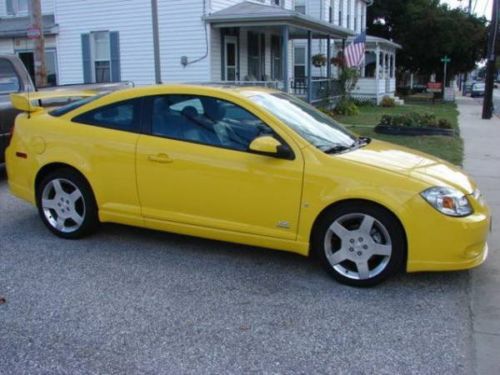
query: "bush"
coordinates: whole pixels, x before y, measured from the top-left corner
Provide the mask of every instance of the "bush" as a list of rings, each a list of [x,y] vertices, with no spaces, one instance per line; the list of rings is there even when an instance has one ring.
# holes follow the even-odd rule
[[[376,105],[375,101],[371,99],[365,98],[351,98],[351,101],[359,107],[375,107]]]
[[[395,107],[396,105],[395,99],[388,96],[384,96],[382,100],[380,105],[383,107]]]
[[[446,119],[437,119],[435,115],[431,113],[425,113],[421,114],[416,112],[410,112],[405,114],[399,115],[383,115],[379,123],[380,125],[400,127],[425,127],[445,129],[452,129],[453,127],[450,121]]]
[[[359,114],[359,110],[358,106],[354,103],[354,101],[347,99],[341,99],[337,104],[335,107],[333,112],[338,115],[349,116],[354,116]]]

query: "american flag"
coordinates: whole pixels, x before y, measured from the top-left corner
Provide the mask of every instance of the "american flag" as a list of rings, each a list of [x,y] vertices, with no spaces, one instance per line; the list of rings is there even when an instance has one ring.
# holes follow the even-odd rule
[[[363,61],[365,56],[366,34],[365,32],[360,33],[349,46],[345,48],[345,60],[347,67],[351,68],[352,67],[359,67]]]

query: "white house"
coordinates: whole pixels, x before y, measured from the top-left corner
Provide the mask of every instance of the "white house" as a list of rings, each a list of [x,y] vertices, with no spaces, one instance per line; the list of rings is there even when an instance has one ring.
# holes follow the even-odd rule
[[[54,80],[59,84],[129,80],[141,85],[156,82],[228,82],[244,85],[265,85],[289,91],[316,102],[336,91],[336,68],[330,64],[317,68],[311,65],[311,56],[320,53],[333,58],[342,47],[342,40],[347,40],[366,28],[367,7],[372,1],[364,0],[157,0],[156,20],[150,0],[42,0],[45,25],[44,30],[47,50],[55,64],[49,67],[54,73]],[[26,29],[29,25],[27,14],[27,0],[0,0],[0,52],[18,53],[26,63],[25,54],[32,54],[32,42],[26,38]],[[382,92],[373,86],[371,97],[378,99],[380,95],[393,94],[392,85]],[[158,47],[155,51],[153,25],[158,20]],[[369,85],[360,85],[359,95],[370,95]]]

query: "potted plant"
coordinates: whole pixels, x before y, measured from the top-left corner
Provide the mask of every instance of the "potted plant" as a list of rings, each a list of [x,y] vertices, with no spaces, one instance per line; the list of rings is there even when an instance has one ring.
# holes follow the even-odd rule
[[[312,56],[312,64],[316,67],[321,67],[326,65],[326,56],[323,54],[317,54]]]

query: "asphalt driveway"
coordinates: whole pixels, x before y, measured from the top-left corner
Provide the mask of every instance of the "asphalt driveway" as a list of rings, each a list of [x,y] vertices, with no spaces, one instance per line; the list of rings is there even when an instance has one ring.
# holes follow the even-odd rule
[[[471,372],[472,343],[468,272],[402,275],[374,289],[356,289],[334,283],[314,261],[291,254],[114,225],[105,225],[98,234],[84,240],[72,241],[58,239],[44,228],[33,207],[8,194],[4,168],[0,166],[0,296],[7,300],[0,307],[0,373],[109,373],[264,373],[435,374],[467,374]]]

